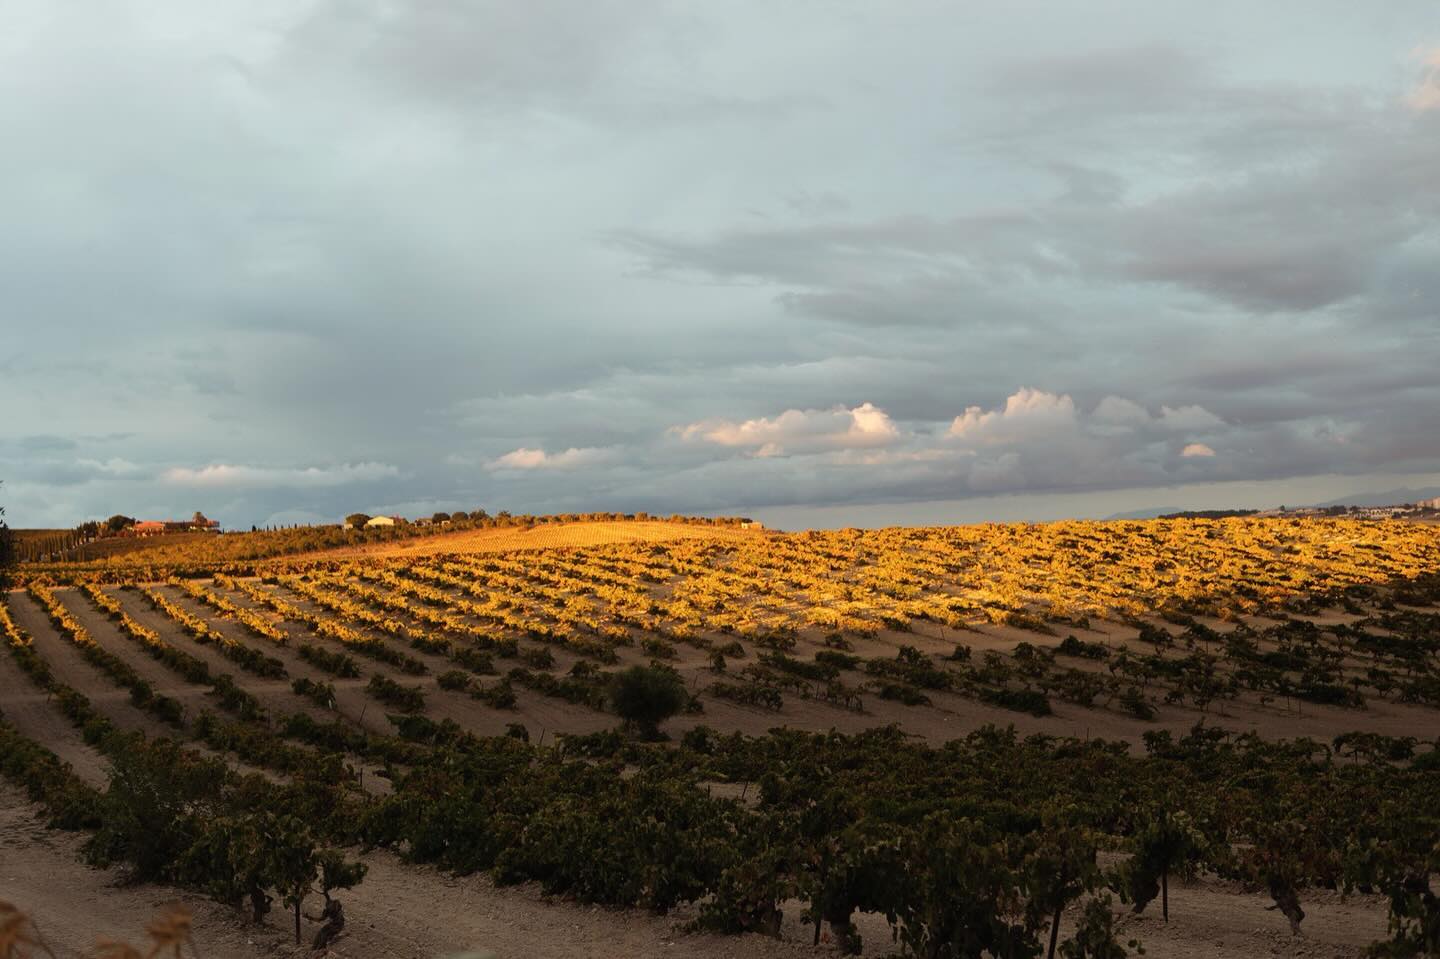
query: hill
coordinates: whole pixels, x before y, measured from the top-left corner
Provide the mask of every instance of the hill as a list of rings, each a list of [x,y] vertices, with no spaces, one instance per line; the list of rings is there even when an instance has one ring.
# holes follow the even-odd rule
[[[433,555],[442,552],[495,552],[636,542],[667,542],[686,539],[741,538],[764,535],[761,530],[744,527],[739,519],[617,517],[612,514],[590,514],[597,518],[564,516],[510,516],[454,526],[408,524],[389,528],[349,529],[336,525],[225,533],[178,533],[147,537],[114,537],[98,540],[81,547],[83,560],[22,562],[21,576],[82,577],[106,571],[121,575],[149,567],[159,579],[172,570],[248,566],[271,560],[320,557]]]
[[[190,564],[160,583],[152,565],[57,569],[0,601],[0,770],[42,805],[40,819],[98,833],[112,862],[144,868],[151,903],[179,885],[241,903],[282,891],[282,864],[344,849],[369,869],[358,889],[339,893],[351,915],[343,955],[440,955],[480,946],[519,955],[608,955],[607,941],[631,943],[625,954],[655,955],[691,924],[744,939],[686,938],[686,955],[830,958],[840,948],[922,956],[935,922],[1002,931],[1038,956],[1048,935],[1139,938],[1164,957],[1353,956],[1387,936],[1399,956],[1433,918],[1413,879],[1437,871],[1440,756],[1433,740],[1440,700],[1440,528],[1404,523],[1281,518],[1022,524],[772,534],[701,524],[619,521],[447,532],[238,564]],[[98,880],[45,881],[55,847],[37,827],[17,827],[5,853],[30,866],[3,889],[57,927],[90,896],[113,904]],[[289,919],[226,926],[224,956],[276,955]],[[540,905],[494,887],[530,882],[536,893],[672,915],[672,921]],[[137,794],[175,800],[142,820],[131,807]],[[634,711],[616,695],[628,682],[650,691]]]
[[[367,544],[316,553],[316,558],[367,557],[371,558],[428,556],[446,553],[499,553],[528,550],[587,547],[635,543],[666,543],[687,540],[745,541],[766,536],[766,532],[727,526],[706,526],[657,521],[611,521],[570,523],[460,531],[440,533],[409,541]]]

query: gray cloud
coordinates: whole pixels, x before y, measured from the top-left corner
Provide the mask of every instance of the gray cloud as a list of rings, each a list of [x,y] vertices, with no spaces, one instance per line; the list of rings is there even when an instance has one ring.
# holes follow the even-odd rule
[[[50,526],[117,511],[184,516],[198,507],[234,525],[340,516],[351,510],[630,508],[676,510],[903,502],[1029,490],[1057,492],[1346,474],[1440,471],[1440,322],[1440,114],[1427,99],[1440,15],[1416,1],[1381,19],[1340,4],[1216,4],[1201,12],[1125,0],[1108,16],[1036,1],[956,11],[944,2],[693,5],[670,0],[498,3],[269,0],[88,10],[21,2],[7,27],[0,165],[0,272],[8,319],[0,364],[0,474],[12,523]],[[1074,403],[1071,427],[1041,442],[996,440],[966,452],[946,431],[971,407],[994,413],[1024,386]],[[893,440],[852,449],[827,417],[870,403],[895,426]],[[773,434],[772,445],[686,441],[671,428],[696,424]]]

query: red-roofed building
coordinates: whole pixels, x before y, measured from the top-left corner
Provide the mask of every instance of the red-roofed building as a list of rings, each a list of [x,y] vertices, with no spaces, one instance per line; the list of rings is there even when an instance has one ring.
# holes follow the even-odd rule
[[[219,532],[220,522],[206,518],[201,513],[191,520],[185,521],[168,520],[164,521],[150,520],[137,521],[134,525],[123,531],[123,535],[138,536],[150,536],[171,533],[194,531]]]

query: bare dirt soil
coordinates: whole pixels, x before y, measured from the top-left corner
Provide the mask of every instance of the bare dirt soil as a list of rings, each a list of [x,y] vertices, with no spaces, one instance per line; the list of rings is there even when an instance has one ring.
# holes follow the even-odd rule
[[[42,743],[73,767],[77,775],[93,786],[105,783],[105,762],[98,752],[84,742],[80,734],[46,693],[38,691],[10,657],[0,653],[0,708],[6,721],[32,741]]]
[[[143,730],[147,736],[160,737],[171,735],[171,731],[164,724],[131,703],[129,692],[119,687],[85,660],[76,646],[53,627],[44,611],[28,596],[18,591],[9,593],[8,604],[13,618],[18,626],[31,636],[36,650],[49,665],[56,679],[84,694],[99,712],[122,728]],[[118,653],[122,648],[117,644],[106,646]],[[26,689],[33,688],[27,681]]]

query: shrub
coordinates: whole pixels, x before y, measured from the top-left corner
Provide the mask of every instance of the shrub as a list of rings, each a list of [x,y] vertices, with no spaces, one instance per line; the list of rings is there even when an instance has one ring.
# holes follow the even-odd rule
[[[546,647],[523,648],[519,656],[520,660],[532,669],[543,670],[549,670],[555,668],[555,660],[552,652]]]
[[[641,648],[649,656],[659,659],[674,659],[677,654],[675,647],[670,643],[662,639],[646,637],[641,642]]]
[[[900,702],[906,705],[917,706],[930,705],[931,701],[928,697],[914,688],[902,683],[886,681],[879,684],[877,692],[880,698]]]
[[[366,688],[367,693],[382,702],[407,712],[418,712],[424,710],[424,700],[423,691],[418,687],[407,687],[379,674],[373,674]]]
[[[979,692],[980,699],[985,703],[1020,712],[1025,712],[1037,717],[1051,715],[1052,711],[1047,698],[1043,692],[1028,689],[1016,690],[1005,688],[981,688]]]
[[[1057,653],[1068,656],[1099,660],[1105,660],[1108,655],[1108,649],[1103,644],[1086,642],[1078,639],[1072,634],[1066,637],[1058,646]]]
[[[505,678],[489,686],[472,688],[471,697],[478,700],[495,709],[515,709],[517,702],[513,687],[509,679]]]
[[[476,674],[487,675],[493,675],[495,670],[490,653],[466,647],[459,647],[454,650],[453,659],[458,663]]]
[[[814,658],[816,662],[828,665],[836,669],[853,670],[863,668],[864,662],[861,657],[844,652],[828,649],[823,649],[816,652]]]
[[[1130,686],[1121,694],[1119,701],[1123,710],[1131,715],[1143,720],[1152,720],[1155,716],[1155,711],[1138,687]]]
[[[469,688],[472,682],[471,676],[462,670],[451,670],[437,675],[437,683],[442,689],[451,690],[465,690]]]
[[[671,670],[652,667],[634,666],[613,675],[609,692],[611,704],[615,711],[619,715],[644,738],[651,739],[659,738],[659,723],[681,711],[689,697],[679,676]]]
[[[783,693],[774,686],[753,682],[742,683],[718,682],[708,687],[708,692],[714,696],[744,705],[750,705],[778,711],[783,707]]]

